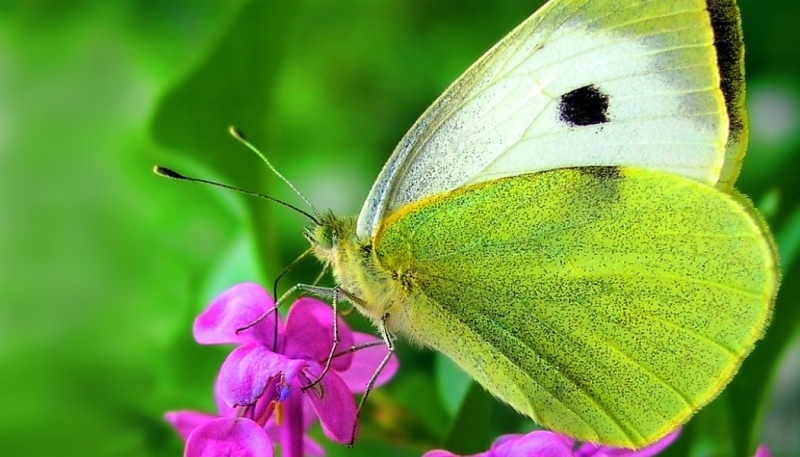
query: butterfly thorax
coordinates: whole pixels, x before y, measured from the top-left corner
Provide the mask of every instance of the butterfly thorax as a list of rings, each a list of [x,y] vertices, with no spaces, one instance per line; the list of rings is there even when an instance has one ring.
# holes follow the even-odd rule
[[[399,317],[396,308],[401,306],[406,296],[398,287],[397,281],[392,278],[391,273],[381,266],[373,250],[371,238],[357,237],[355,232],[356,219],[352,217],[339,217],[331,213],[327,213],[320,218],[319,224],[307,232],[307,237],[311,243],[314,255],[331,268],[338,285],[358,300],[348,300],[363,314],[379,326],[387,313],[394,317]],[[395,327],[390,323],[389,327]]]

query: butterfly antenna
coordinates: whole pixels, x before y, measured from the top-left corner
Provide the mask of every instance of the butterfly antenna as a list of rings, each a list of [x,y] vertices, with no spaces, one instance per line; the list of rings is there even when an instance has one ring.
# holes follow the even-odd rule
[[[229,129],[229,133],[236,139],[257,155],[279,179],[281,179],[294,193],[300,197],[311,210],[318,219],[319,217],[319,213],[310,201],[286,178],[274,167],[264,154],[248,141],[242,132],[234,126],[230,126]]]
[[[274,202],[284,206],[304,216],[310,220],[316,225],[319,225],[317,217],[291,204],[266,195],[245,190],[228,185],[200,178],[186,176],[168,168],[156,165],[153,169],[154,173],[160,176],[182,181],[195,182],[206,184],[217,187],[232,190],[237,192],[243,194],[260,198]]]

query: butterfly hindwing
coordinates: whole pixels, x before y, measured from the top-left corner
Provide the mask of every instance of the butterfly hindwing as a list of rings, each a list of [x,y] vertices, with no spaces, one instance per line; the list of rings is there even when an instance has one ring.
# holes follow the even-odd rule
[[[403,311],[404,334],[447,355],[494,394],[546,427],[585,440],[623,447],[641,447],[670,432],[718,394],[765,331],[777,287],[776,257],[767,231],[749,201],[682,177],[649,170],[624,167],[594,167],[556,170],[478,184],[406,206],[385,221],[376,233],[374,249],[380,265],[405,281],[409,299]]]

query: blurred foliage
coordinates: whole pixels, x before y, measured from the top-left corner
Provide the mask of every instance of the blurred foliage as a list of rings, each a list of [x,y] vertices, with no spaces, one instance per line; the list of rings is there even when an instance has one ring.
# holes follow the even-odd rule
[[[281,207],[210,188],[169,182],[150,173],[155,162],[297,203],[297,198],[250,153],[226,135],[227,125],[236,124],[317,207],[355,215],[375,176],[396,142],[431,101],[480,54],[538,7],[539,1],[360,0],[273,2],[264,0],[26,1],[6,0],[0,4],[0,332],[0,455],[181,456],[183,444],[160,417],[166,410],[188,408],[212,411],[211,385],[225,350],[195,345],[191,337],[191,321],[213,295],[242,279],[271,284],[279,271],[307,247],[299,232],[306,221]],[[797,345],[800,292],[800,128],[800,53],[796,18],[800,16],[800,2],[742,0],[752,137],[739,187],[765,211],[779,246],[784,277],[771,328],[725,393],[690,422],[668,455],[750,456],[758,443],[766,442],[777,456],[800,455],[800,350]],[[445,445],[462,452],[482,451],[500,433],[529,430],[532,425],[490,398],[438,355],[399,344],[402,371],[391,383],[373,394],[363,417],[361,438],[353,450],[327,443],[329,456],[420,455],[424,450]],[[291,273],[280,287],[313,277],[318,267],[309,260]],[[370,325],[352,314],[352,326],[369,331]]]

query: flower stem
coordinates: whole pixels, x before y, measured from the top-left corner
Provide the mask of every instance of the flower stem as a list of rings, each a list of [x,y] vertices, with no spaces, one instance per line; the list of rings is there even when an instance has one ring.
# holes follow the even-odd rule
[[[304,457],[304,451],[303,409],[303,399],[299,389],[295,388],[285,399],[285,410],[284,423],[281,428],[282,457]]]

